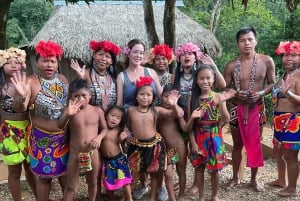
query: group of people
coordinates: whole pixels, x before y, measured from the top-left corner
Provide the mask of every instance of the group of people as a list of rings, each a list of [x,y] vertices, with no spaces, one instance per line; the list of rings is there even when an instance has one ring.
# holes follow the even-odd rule
[[[199,194],[199,200],[204,201],[204,173],[206,168],[211,177],[211,200],[218,201],[219,173],[227,164],[225,144],[222,135],[222,127],[229,123],[234,145],[232,154],[233,162],[233,178],[224,186],[229,190],[240,184],[239,171],[241,167],[242,151],[244,146],[247,157],[247,166],[251,168],[251,184],[256,191],[263,191],[263,186],[257,179],[258,168],[264,165],[261,143],[262,126],[266,123],[264,96],[272,91],[274,105],[274,152],[278,167],[278,179],[269,183],[283,188],[277,195],[284,196],[297,195],[296,186],[299,172],[298,157],[300,137],[298,115],[298,110],[300,103],[300,82],[297,78],[300,74],[300,42],[294,41],[281,42],[275,52],[282,57],[282,64],[285,74],[275,83],[275,66],[271,57],[256,53],[255,48],[257,44],[256,31],[251,27],[246,27],[239,30],[235,36],[240,55],[227,64],[222,75],[211,57],[200,50],[198,46],[190,42],[180,45],[175,51],[166,44],[155,45],[146,55],[144,43],[138,39],[131,40],[123,50],[111,41],[90,41],[92,59],[89,65],[81,67],[77,60],[71,60],[70,66],[78,75],[69,83],[65,76],[59,73],[59,62],[63,54],[62,48],[54,41],[41,41],[35,46],[37,74],[26,76],[25,51],[15,48],[0,51],[0,113],[1,117],[0,146],[1,157],[8,166],[8,186],[15,201],[21,200],[20,178],[23,164],[26,178],[36,199],[40,201],[48,201],[52,179],[57,177],[63,192],[63,200],[73,200],[79,175],[85,174],[88,187],[89,200],[100,200],[103,185],[110,200],[120,199],[126,201],[142,198],[149,190],[149,180],[151,189],[150,200],[176,200],[185,201],[187,159],[189,159],[195,170],[193,186],[189,189],[189,194]],[[120,72],[116,66],[118,56],[122,51],[125,56],[124,67]],[[177,64],[174,75],[170,73],[169,66],[175,59]],[[123,198],[117,198],[113,191],[123,188]],[[174,165],[180,182],[174,185],[173,176]],[[177,198],[174,190],[178,184],[179,191]],[[215,88],[222,91],[216,93]]]

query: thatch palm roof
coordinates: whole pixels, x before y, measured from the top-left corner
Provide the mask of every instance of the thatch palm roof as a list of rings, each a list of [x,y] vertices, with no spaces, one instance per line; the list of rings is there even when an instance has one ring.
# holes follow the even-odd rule
[[[99,40],[108,39],[118,44],[119,46],[124,47],[129,40],[136,38],[144,40],[148,48],[147,36],[145,31],[145,27],[143,13],[143,7],[139,5],[70,5],[66,6],[58,6],[44,26],[28,46],[35,46],[39,40],[52,40],[57,42],[64,48],[64,58],[80,58],[84,61],[89,61],[91,56],[89,45],[89,40]],[[197,44],[203,49],[205,48],[208,53],[213,56],[219,56],[221,52],[221,46],[213,34],[208,30],[202,27],[197,23],[176,8],[176,44],[179,45],[185,42],[193,42]],[[163,42],[163,18],[164,6],[154,6],[153,8],[157,32],[161,42]]]

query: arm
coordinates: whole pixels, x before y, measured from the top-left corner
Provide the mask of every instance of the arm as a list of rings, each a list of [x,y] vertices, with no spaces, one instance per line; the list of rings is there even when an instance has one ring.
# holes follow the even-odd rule
[[[117,90],[117,103],[115,103],[119,106],[122,106],[123,104],[123,84],[122,73],[123,72],[119,73],[116,80]]]
[[[160,98],[162,92],[162,88],[156,72],[152,69],[149,69],[150,74],[152,78],[155,83],[157,92],[157,94]]]
[[[85,79],[85,75],[86,71],[85,72],[86,65],[82,65],[84,66],[81,68],[77,60],[73,59],[71,59],[71,62],[70,67],[75,71],[77,76],[82,79]]]
[[[81,102],[79,99],[75,99],[74,101],[72,100],[70,100],[68,105],[64,110],[62,116],[58,119],[57,124],[58,128],[63,129],[66,127],[71,117],[75,116],[76,114],[80,112],[80,107],[82,103]]]
[[[201,54],[200,61],[201,61],[205,64],[210,65],[213,69],[216,75],[216,87],[220,89],[224,89],[226,87],[226,83],[224,78],[220,71],[219,70],[217,66],[211,57],[207,54],[203,54],[202,56]]]
[[[99,134],[94,138],[92,139],[90,143],[90,147],[93,149],[97,149],[100,148],[102,140],[103,140],[106,135],[108,130],[104,114],[103,110],[99,108],[97,108],[97,109],[99,113],[99,127],[101,130]]]
[[[26,111],[29,104],[29,102],[31,94],[31,88],[29,82],[26,78],[26,72],[17,72],[19,73],[14,73],[10,79],[14,86],[16,91],[16,95],[14,98],[13,107],[14,111],[18,112],[22,112]]]
[[[226,106],[226,101],[222,100],[222,94],[217,94],[218,96],[219,101],[218,106],[220,112],[221,118],[221,127],[223,127],[229,122],[230,118],[230,116]]]
[[[298,73],[295,75],[296,77],[288,75],[287,76],[285,81],[283,80],[282,79],[279,83],[281,87],[282,93],[284,93],[290,102],[296,105],[300,105],[300,81],[298,81],[300,78],[300,73]]]

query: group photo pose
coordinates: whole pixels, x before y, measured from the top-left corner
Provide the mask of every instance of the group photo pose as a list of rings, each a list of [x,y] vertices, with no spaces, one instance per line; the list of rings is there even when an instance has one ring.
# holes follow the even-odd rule
[[[259,194],[264,192],[265,187],[259,176],[259,169],[264,168],[265,160],[262,146],[263,128],[267,123],[266,102],[269,98],[272,102],[272,148],[276,165],[276,179],[267,182],[268,187],[280,188],[274,192],[277,198],[298,196],[297,185],[299,174],[298,156],[300,139],[298,115],[300,108],[300,41],[288,41],[280,42],[275,51],[280,58],[282,75],[276,81],[275,64],[271,56],[258,53],[256,49],[258,42],[256,30],[252,27],[241,27],[234,36],[238,54],[227,63],[223,70],[217,66],[215,61],[202,46],[193,42],[185,42],[173,48],[163,42],[149,48],[142,39],[132,38],[122,47],[112,41],[104,39],[91,39],[87,45],[90,57],[85,64],[80,58],[71,58],[66,62],[72,76],[61,74],[64,52],[62,46],[57,42],[49,40],[39,40],[34,48],[35,56],[33,73],[27,73],[26,51],[12,47],[0,51],[0,155],[8,171],[7,185],[13,201],[22,201],[21,177],[23,171],[34,200],[41,201],[63,200],[67,201],[80,200],[78,189],[85,189],[85,200],[94,201],[128,201],[139,200],[160,201],[223,200],[223,192],[229,194],[244,184],[241,174],[246,165],[249,169],[250,174],[247,190]],[[225,132],[232,140],[232,161],[228,161],[229,156],[228,145],[224,138]],[[52,195],[54,183],[58,185],[57,196]],[[225,167],[232,173],[223,175]]]

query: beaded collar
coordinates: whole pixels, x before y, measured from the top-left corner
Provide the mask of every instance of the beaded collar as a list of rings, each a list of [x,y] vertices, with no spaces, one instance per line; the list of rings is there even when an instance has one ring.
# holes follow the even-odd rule
[[[253,90],[254,86],[255,78],[256,78],[256,74],[257,60],[256,55],[255,53],[253,60],[251,72],[250,77],[249,83],[247,91],[248,91],[248,93]],[[240,91],[240,80],[241,58],[239,57],[237,61],[236,66],[234,70],[234,79],[235,87],[237,91]]]

